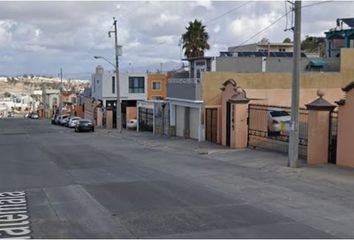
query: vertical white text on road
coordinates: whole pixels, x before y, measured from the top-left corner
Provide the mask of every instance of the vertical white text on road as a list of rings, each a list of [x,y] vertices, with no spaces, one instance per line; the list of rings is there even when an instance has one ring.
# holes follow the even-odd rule
[[[30,232],[31,234],[29,218],[27,207],[26,195],[24,191],[18,191],[14,192],[6,192],[0,193],[0,238],[30,238]]]

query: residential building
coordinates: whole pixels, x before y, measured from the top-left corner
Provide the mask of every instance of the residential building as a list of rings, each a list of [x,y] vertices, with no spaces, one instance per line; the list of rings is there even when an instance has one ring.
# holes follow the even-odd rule
[[[338,20],[337,18],[337,23],[336,27],[329,30],[329,31],[325,32],[326,40],[326,56],[329,58],[335,57],[339,57],[340,55],[340,49],[343,48],[354,48],[354,18],[339,18]],[[343,26],[345,24],[347,27]]]
[[[203,74],[202,85],[202,95],[203,109],[210,109],[215,113],[211,119],[205,117],[200,123],[203,130],[205,126],[205,136],[210,136],[209,131],[216,129],[215,137],[209,140],[226,145],[232,144],[233,140],[228,138],[232,125],[230,116],[235,116],[231,112],[233,108],[232,105],[234,101],[240,99],[235,99],[240,90],[243,94],[240,97],[247,97],[250,103],[290,107],[291,103],[291,91],[292,73],[248,73],[226,72],[207,72]],[[339,72],[320,73],[312,72],[306,72],[301,74],[300,107],[304,107],[307,103],[311,102],[316,97],[318,89],[323,89],[326,94],[326,99],[333,104],[344,95],[341,88],[351,82],[354,74],[354,49],[342,48],[340,53],[341,63]],[[209,128],[206,126],[215,126]]]
[[[183,68],[178,71],[168,79],[167,88],[167,100],[169,101],[170,115],[170,121],[171,133],[177,136],[195,139],[202,141],[203,139],[203,130],[200,124],[202,117],[202,110],[203,104],[201,87],[204,72],[215,71],[215,57],[199,57],[197,58],[183,59],[189,61],[189,66],[187,70],[183,69]]]
[[[126,125],[126,121],[132,118],[136,118],[136,106],[138,100],[147,100],[147,74],[131,73],[120,73],[119,76],[119,80],[120,96],[122,115],[122,123],[124,128]],[[102,104],[103,112],[107,111],[113,111],[112,117],[113,127],[115,127],[116,121],[116,108],[117,96],[116,92],[117,88],[116,74],[112,71],[105,71],[102,66],[96,66],[96,72],[92,75],[91,86],[92,94],[92,98],[101,102]]]
[[[228,48],[228,52],[235,54],[236,54],[240,52],[283,52],[287,53],[288,52],[293,52],[293,43],[272,43],[267,40],[267,39],[262,39],[260,42],[256,43],[249,44],[237,46],[233,46]]]
[[[167,82],[168,76],[167,74],[159,73],[155,73],[153,74],[148,74],[147,77],[147,100],[162,100],[166,98],[167,94]]]

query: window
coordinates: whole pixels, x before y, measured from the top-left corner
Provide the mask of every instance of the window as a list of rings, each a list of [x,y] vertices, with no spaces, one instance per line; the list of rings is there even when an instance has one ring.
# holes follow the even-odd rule
[[[144,93],[145,91],[144,81],[144,77],[129,77],[129,93]]]
[[[155,82],[155,80],[152,84],[152,89],[155,90],[161,90],[161,82]]]
[[[116,77],[112,76],[112,94],[116,93],[115,92],[115,78]]]

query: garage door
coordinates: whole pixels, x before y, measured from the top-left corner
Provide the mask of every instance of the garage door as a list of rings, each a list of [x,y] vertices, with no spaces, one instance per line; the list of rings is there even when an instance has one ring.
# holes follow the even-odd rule
[[[184,137],[184,119],[185,111],[184,107],[176,106],[176,136]]]
[[[198,134],[199,122],[199,109],[194,108],[190,108],[189,127],[190,125],[190,138],[197,139],[198,139]]]

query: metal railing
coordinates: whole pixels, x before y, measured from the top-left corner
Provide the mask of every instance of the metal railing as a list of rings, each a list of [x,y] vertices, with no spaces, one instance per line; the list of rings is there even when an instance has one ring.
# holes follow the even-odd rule
[[[285,153],[288,153],[291,108],[290,107],[269,105],[251,104],[249,105],[248,126],[248,146],[254,148],[258,148],[272,150]],[[307,157],[307,147],[308,135],[307,131],[308,125],[308,113],[307,109],[301,108],[299,111],[299,155],[302,159]],[[269,114],[273,110],[274,110],[287,112],[289,117],[285,117],[281,120],[277,120]]]
[[[200,78],[172,78],[168,79],[168,84],[195,84],[200,83]]]

